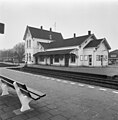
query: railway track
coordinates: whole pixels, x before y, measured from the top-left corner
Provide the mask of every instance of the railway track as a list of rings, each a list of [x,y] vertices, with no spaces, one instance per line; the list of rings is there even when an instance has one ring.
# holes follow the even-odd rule
[[[69,71],[55,70],[50,69],[36,68],[28,67],[24,67],[22,68],[11,68],[14,69],[19,70],[23,72],[31,72],[29,73],[44,75],[49,77],[53,77],[66,80],[77,82],[89,84],[98,86],[110,88],[114,89],[118,89],[118,79],[116,79],[112,77],[106,76],[108,75],[103,75],[93,74],[85,73],[73,72]]]

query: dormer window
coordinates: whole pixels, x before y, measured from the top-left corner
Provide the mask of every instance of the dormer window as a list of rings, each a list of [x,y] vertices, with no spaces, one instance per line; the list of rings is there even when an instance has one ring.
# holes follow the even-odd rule
[[[49,39],[52,39],[52,35],[49,35]]]
[[[37,42],[37,46],[39,46],[39,42]]]

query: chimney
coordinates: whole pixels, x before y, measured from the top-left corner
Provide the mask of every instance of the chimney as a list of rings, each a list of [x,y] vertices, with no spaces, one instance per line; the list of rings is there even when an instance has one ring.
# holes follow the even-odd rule
[[[91,31],[88,31],[88,35],[91,35]]]
[[[50,28],[50,32],[52,32],[52,28]]]
[[[43,26],[41,26],[40,28],[42,31],[43,27]]]
[[[76,33],[74,33],[74,38],[76,38]]]

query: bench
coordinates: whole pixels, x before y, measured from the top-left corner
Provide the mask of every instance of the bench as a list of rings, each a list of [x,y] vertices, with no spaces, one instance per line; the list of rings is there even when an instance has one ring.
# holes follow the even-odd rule
[[[47,95],[41,92],[28,87],[23,83],[17,82],[19,81],[14,81],[14,80],[2,75],[0,75],[1,86],[2,90],[2,95],[0,96],[7,95],[9,94],[8,90],[8,86],[9,87],[13,89],[17,91],[16,92],[21,103],[21,105],[20,112],[24,112],[28,110],[31,110],[30,105],[29,107],[29,102],[30,104],[31,100],[37,100]],[[17,114],[17,113],[16,111],[19,111],[17,110],[14,112]]]

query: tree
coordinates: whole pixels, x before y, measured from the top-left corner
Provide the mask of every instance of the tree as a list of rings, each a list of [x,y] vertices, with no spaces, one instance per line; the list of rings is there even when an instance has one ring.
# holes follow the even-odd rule
[[[6,50],[5,48],[4,50],[0,50],[0,60],[3,61],[12,61],[13,57],[13,49],[8,49]]]
[[[25,45],[24,42],[23,42],[16,44],[13,49],[14,53],[14,57],[16,57],[20,63],[21,61],[22,63],[22,59],[24,58],[25,49]]]

